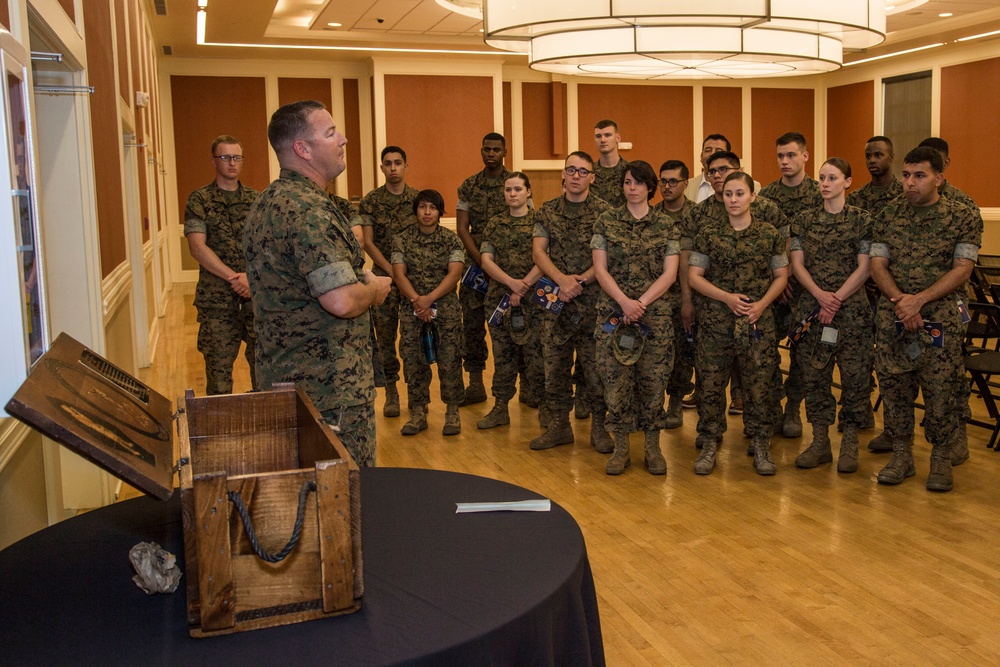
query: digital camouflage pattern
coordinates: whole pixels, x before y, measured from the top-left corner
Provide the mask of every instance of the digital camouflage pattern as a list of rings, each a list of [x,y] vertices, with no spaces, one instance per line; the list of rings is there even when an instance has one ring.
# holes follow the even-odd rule
[[[359,208],[362,225],[372,227],[373,243],[387,260],[391,262],[392,238],[404,229],[416,223],[412,204],[420,191],[406,185],[402,194],[394,195],[384,185],[366,194],[360,203]],[[374,309],[375,324],[386,381],[390,383],[398,382],[400,377],[400,362],[396,350],[399,325],[399,312],[400,296],[397,286],[393,284],[385,301]],[[388,275],[379,265],[373,263],[372,270],[376,275]]]
[[[939,190],[939,194],[955,202],[968,207],[974,211],[979,209],[972,197],[945,180]]]
[[[697,325],[695,339],[696,350],[695,361],[699,420],[697,428],[699,434],[721,436],[727,428],[725,390],[729,382],[734,361],[739,366],[745,403],[744,424],[749,435],[771,436],[776,405],[773,390],[773,374],[778,367],[777,340],[772,308],[766,309],[756,324],[759,336],[755,337],[746,317],[736,317],[726,304],[694,292]],[[771,225],[753,217],[748,228],[740,232],[734,231],[727,218],[725,222],[707,220],[694,238],[690,266],[703,268],[705,278],[723,291],[744,294],[752,301],[759,301],[771,285],[772,271],[788,265],[783,236]]]
[[[362,222],[358,207],[353,204],[347,199],[334,194],[329,194],[330,198],[342,215],[349,228],[361,226]]]
[[[762,188],[757,197],[765,197],[776,204],[786,219],[790,221],[801,212],[814,210],[823,206],[823,200],[818,187],[818,182],[807,175],[800,184],[794,187],[785,186],[779,179]]]
[[[359,466],[374,467],[376,458],[376,440],[374,404],[365,404],[344,408],[336,408],[320,412],[324,422],[331,426]]]
[[[278,179],[270,184],[252,206],[246,221],[244,249],[257,331],[257,374],[263,388],[278,382],[295,382],[305,390],[320,412],[373,405],[375,396],[372,364],[371,325],[368,311],[353,319],[338,318],[325,310],[318,300],[324,293],[364,280],[364,259],[363,250],[337,207],[322,188],[297,171],[282,169]],[[344,441],[356,441],[351,453],[360,465],[374,465],[374,442],[360,442],[375,429],[373,420],[370,425],[357,425],[358,436]],[[366,412],[374,419],[373,409]]]
[[[462,242],[454,232],[439,225],[431,234],[422,233],[418,225],[411,225],[393,237],[392,264],[405,264],[406,276],[418,294],[425,295],[435,290],[446,277],[450,262],[464,263],[465,257]],[[462,315],[458,298],[453,291],[437,299],[437,316],[434,321],[438,336],[437,365],[442,400],[446,404],[460,404],[464,397],[464,384],[461,370],[462,348]],[[420,339],[424,323],[414,315],[412,305],[401,297],[399,309],[400,333],[400,353],[403,363],[403,373],[407,386],[409,409],[430,403],[431,368],[425,361]]]
[[[665,297],[671,299],[672,319],[674,334],[674,360],[666,390],[669,395],[676,395],[686,396],[695,388],[692,381],[694,350],[693,342],[689,344],[683,326],[681,311],[680,276],[679,275]],[[656,205],[657,209],[672,219],[676,227],[679,241],[683,222],[696,204],[685,196],[683,208],[676,212],[668,211],[664,206],[662,201]]]
[[[607,409],[603,397],[603,385],[595,363],[594,325],[596,320],[596,306],[600,288],[595,281],[585,287],[582,294],[564,305],[562,312],[557,316],[543,311],[543,353],[545,368],[545,388],[546,398],[553,412],[567,412],[574,408],[572,387],[573,355],[574,349],[585,378],[585,402],[592,411],[603,412]],[[610,208],[607,203],[591,194],[579,207],[569,205],[563,196],[547,201],[536,214],[534,236],[548,239],[548,253],[551,260],[560,271],[568,275],[585,273],[593,264],[590,244],[596,220]]]
[[[489,220],[509,209],[504,194],[504,182],[512,173],[505,167],[497,178],[489,178],[484,169],[465,180],[458,189],[458,199],[457,210],[467,210],[469,214],[470,232],[476,247],[480,246],[484,229]],[[485,339],[486,331],[485,295],[473,289],[462,286],[458,292],[463,314],[464,362],[466,371],[481,371],[485,369],[488,353]]]
[[[923,331],[896,335],[894,304],[882,296],[877,305],[875,364],[885,405],[886,430],[895,438],[907,438],[914,433],[913,403],[919,389],[923,392],[925,436],[932,445],[947,445],[958,425],[958,416],[964,413],[959,402],[963,394],[959,385],[965,381],[961,347],[964,330],[956,301],[964,295],[964,286],[920,309],[922,320],[942,323],[943,347],[934,348],[929,335]],[[890,275],[903,293],[914,294],[926,289],[952,269],[957,257],[976,262],[983,232],[983,221],[978,211],[941,197],[938,202],[928,207],[912,207],[904,196],[891,201],[874,219],[871,257],[888,258]],[[913,359],[907,351],[918,352]]]
[[[620,310],[617,303],[603,290],[599,297],[595,330],[597,367],[603,382],[607,414],[606,423],[609,431],[614,433],[662,429],[663,425],[663,400],[666,382],[671,373],[674,356],[672,312],[674,304],[667,293],[648,306],[641,322],[649,327],[639,359],[627,367],[617,359],[614,352],[614,333],[603,332],[603,325],[613,313]],[[606,251],[608,272],[627,297],[637,299],[662,275],[666,256],[679,255],[679,232],[672,218],[652,206],[643,218],[636,220],[625,205],[605,212],[594,225],[591,248]]]
[[[541,346],[542,312],[529,302],[530,292],[521,301],[521,311],[526,319],[529,331],[528,341],[522,345],[515,343],[511,336],[506,319],[502,326],[489,325],[494,359],[494,372],[492,380],[492,393],[495,398],[508,401],[515,395],[515,384],[519,369],[523,368],[521,396],[538,397],[544,394],[544,365]],[[491,253],[497,265],[513,278],[524,278],[534,266],[532,251],[535,211],[529,209],[527,215],[519,218],[510,215],[509,211],[491,218],[482,235],[480,253]],[[505,285],[491,279],[485,301],[486,309],[490,314],[509,291]]]
[[[711,221],[728,224],[728,213],[723,202],[713,196],[700,203],[693,205],[685,214],[680,223],[681,245],[681,250],[691,250],[696,234]],[[787,238],[789,234],[789,223],[788,219],[773,201],[761,196],[757,196],[750,206],[750,211],[753,218],[771,225],[781,233],[782,237]]]
[[[841,423],[862,426],[869,406],[874,337],[872,312],[864,289],[860,288],[846,299],[829,325],[822,325],[816,319],[809,330],[796,346],[796,358],[801,370],[808,420],[815,425],[832,425],[836,418],[836,401],[831,390],[835,363],[839,370],[842,402]],[[832,214],[821,208],[800,213],[791,223],[792,251],[802,251],[805,268],[819,288],[831,292],[837,291],[858,267],[857,255],[869,255],[871,244],[871,217],[864,209],[848,205],[840,213]],[[793,322],[800,322],[817,307],[818,303],[811,293],[803,289],[793,315]],[[837,330],[837,342],[832,345],[821,342],[824,327]]]
[[[246,342],[245,356],[249,365],[252,388],[258,389],[255,365],[256,336],[254,330],[252,308],[249,299],[244,299],[234,292],[229,282],[213,274],[204,267],[199,267],[199,275],[194,304],[197,309],[199,322],[198,349],[204,356],[206,368],[207,395],[232,393],[232,371],[241,343]],[[235,192],[221,190],[215,182],[190,193],[184,212],[184,234],[201,233],[206,234],[206,244],[229,268],[238,273],[246,272],[242,247],[243,231],[247,212],[258,195],[256,191],[239,183]]]
[[[895,176],[889,186],[881,187],[875,186],[870,182],[857,190],[847,195],[846,204],[864,209],[873,218],[892,200],[903,194],[902,184]]]
[[[629,164],[625,158],[621,158],[615,167],[603,167],[598,160],[594,164],[594,181],[589,188],[590,196],[595,196],[603,200],[613,207],[623,206],[627,203],[624,194],[622,180]]]

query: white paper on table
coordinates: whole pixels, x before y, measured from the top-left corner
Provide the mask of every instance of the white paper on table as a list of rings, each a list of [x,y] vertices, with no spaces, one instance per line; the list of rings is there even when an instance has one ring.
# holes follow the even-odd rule
[[[509,511],[530,511],[539,512],[550,511],[551,507],[551,503],[549,499],[538,499],[536,500],[529,500],[509,502],[488,502],[466,503],[456,503],[456,513],[486,512]]]

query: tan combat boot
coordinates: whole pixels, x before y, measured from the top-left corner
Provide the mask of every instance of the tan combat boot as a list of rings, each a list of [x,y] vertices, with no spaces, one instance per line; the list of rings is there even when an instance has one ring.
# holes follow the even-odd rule
[[[858,426],[848,424],[844,426],[837,466],[838,473],[852,473],[857,471],[858,467]]]
[[[667,465],[660,448],[660,430],[650,430],[645,432],[644,448],[645,458],[645,465],[650,474],[657,475],[665,475],[667,472]]]
[[[774,475],[776,471],[776,466],[770,454],[770,438],[763,435],[756,435],[753,440],[755,451],[753,463],[757,473],[763,476],[767,476]]]
[[[906,478],[915,475],[915,467],[912,452],[912,441],[908,439],[894,439],[893,444],[893,454],[890,461],[877,475],[878,483],[893,485],[901,483]]]
[[[465,390],[464,398],[460,405],[465,406],[485,402],[487,398],[486,390],[484,384],[482,371],[469,371],[469,383]]]
[[[629,434],[626,432],[615,432],[613,440],[613,453],[606,465],[606,475],[619,475],[623,473],[625,469],[631,465],[629,441]],[[597,415],[595,411],[592,415]]]
[[[598,453],[610,453],[615,449],[615,445],[605,426],[606,412],[594,410],[591,414],[591,422],[590,439],[592,445]]]
[[[395,382],[388,382],[385,388],[385,402],[383,408],[383,415],[386,417],[396,417],[400,416],[400,407],[399,396]]]
[[[416,406],[411,409],[410,418],[401,429],[401,435],[414,435],[428,428],[426,416],[426,406]]]
[[[867,447],[869,451],[878,453],[885,452],[893,452],[892,441],[887,432],[884,431],[873,438],[869,442]]]
[[[461,424],[458,404],[448,404],[446,410],[445,423],[442,432],[443,435],[458,435],[461,431]]]
[[[813,439],[810,445],[797,456],[795,460],[796,467],[809,469],[817,467],[820,464],[832,462],[832,454],[831,445],[829,437],[829,426],[825,424],[813,424]]]
[[[683,424],[683,408],[682,404],[683,398],[679,395],[670,395],[668,401],[668,406],[665,415],[664,428],[671,429],[680,428]]]
[[[548,406],[547,402],[543,400],[538,407],[538,418],[539,424],[543,429],[548,427],[552,417],[552,412]]]
[[[701,451],[694,464],[694,470],[696,474],[703,475],[707,475],[711,473],[714,468],[716,459],[716,454],[719,440],[714,436],[705,434],[701,434],[697,437],[696,446],[700,443],[700,449]]]
[[[487,429],[510,424],[510,418],[508,408],[508,400],[496,399],[493,407],[490,412],[477,422],[477,429]]]
[[[572,444],[574,441],[574,434],[569,422],[568,413],[561,410],[552,412],[551,420],[545,433],[531,441],[529,446],[533,450],[542,450],[565,444]]]
[[[781,428],[782,436],[789,438],[795,438],[802,436],[802,425],[800,413],[800,407],[801,401],[787,399],[783,415]]]
[[[950,458],[952,467],[960,465],[969,459],[970,455],[968,446],[967,431],[967,425],[963,418],[951,444]]]
[[[952,447],[950,443],[942,445],[934,445],[931,452],[930,471],[926,483],[927,490],[934,491],[947,492],[951,490],[953,486],[952,465]]]

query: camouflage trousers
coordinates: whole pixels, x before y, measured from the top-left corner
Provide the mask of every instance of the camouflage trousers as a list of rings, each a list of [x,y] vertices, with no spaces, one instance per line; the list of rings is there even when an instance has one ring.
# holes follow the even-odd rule
[[[573,379],[573,359],[575,350],[577,357],[577,366],[581,368],[586,379],[583,386],[577,385],[578,394],[582,389],[588,406],[594,411],[603,412],[607,409],[603,397],[603,384],[596,367],[595,355],[594,325],[596,314],[594,307],[567,308],[559,316],[543,313],[544,324],[542,341],[545,375],[545,397],[552,411],[567,413],[574,408]]]
[[[673,310],[672,320],[674,337],[674,348],[673,363],[666,389],[667,393],[672,396],[687,396],[694,388],[693,378],[695,345],[688,342],[683,326],[679,298]]]
[[[931,345],[928,335],[924,332],[896,335],[895,327],[879,329],[876,334],[875,364],[884,405],[884,420],[887,432],[891,438],[908,438],[913,436],[915,428],[914,405],[919,391],[923,393],[925,438],[933,445],[944,445],[950,441],[962,418],[968,413],[968,390],[961,353],[961,336],[950,334],[946,323],[944,335],[944,347],[936,348]],[[921,353],[914,359],[910,359],[905,350],[916,341]]]
[[[400,362],[396,351],[399,325],[399,312],[400,296],[397,286],[393,284],[388,295],[382,304],[372,309],[374,317],[375,330],[379,346],[386,383],[397,383],[400,378]]]
[[[509,401],[514,397],[517,375],[521,374],[521,395],[536,398],[543,396],[545,383],[544,366],[541,344],[542,313],[534,306],[525,304],[523,311],[530,329],[529,340],[522,346],[514,342],[506,325],[489,327],[494,359],[494,371],[492,381],[492,393],[495,399]]]
[[[797,353],[794,358],[799,363],[805,396],[807,421],[815,425],[833,425],[837,416],[837,403],[832,392],[833,372],[835,363],[839,371],[842,407],[840,413],[840,422],[861,427],[865,421],[870,399],[870,381],[874,352],[874,335],[868,319],[853,319],[842,317],[838,312],[838,316],[830,326],[837,329],[838,335],[836,345],[824,344],[821,340],[824,326],[816,322],[793,349]]]
[[[321,415],[324,422],[332,428],[342,443],[354,459],[358,466],[372,467],[376,466],[376,433],[374,404],[368,403],[362,405],[331,409],[322,411]]]
[[[462,351],[462,319],[457,297],[452,293],[438,300],[437,317],[434,321],[438,337],[437,361],[441,398],[445,404],[460,404],[464,398],[464,384],[461,367]],[[403,374],[407,387],[409,409],[429,405],[430,399],[431,367],[425,360],[421,342],[421,334],[424,323],[413,315],[412,306],[403,300],[400,307],[400,354],[402,358]]]
[[[463,341],[465,350],[463,354],[465,371],[481,371],[485,370],[488,353],[486,341],[485,295],[464,285],[459,287],[459,299],[461,304]]]
[[[746,408],[744,415],[745,428],[749,436],[772,434],[776,407],[773,380],[778,361],[774,322],[770,309],[766,310],[756,324],[759,338],[754,338],[746,317],[737,318],[722,303],[700,310],[695,343],[696,347],[695,361],[697,390],[699,395],[697,433],[721,437],[727,429],[725,390],[731,379],[733,366],[738,365],[742,382],[742,390]]]
[[[600,320],[595,331],[597,368],[603,384],[605,403],[607,407],[607,430],[613,433],[658,430],[663,428],[665,380],[670,376],[674,358],[673,333],[669,319],[664,317],[662,322],[642,320],[652,328],[644,340],[641,355],[635,363],[627,366],[618,361],[614,352],[614,333],[604,333],[602,329],[604,322]]]
[[[797,359],[797,346],[792,346],[789,355],[789,371],[787,376],[783,381],[780,366],[775,370],[774,379],[775,402],[779,403],[784,396],[793,402],[802,401],[805,395],[801,367]],[[777,355],[777,346],[780,341],[792,327],[792,313],[794,309],[793,302],[786,304],[775,301],[771,309],[775,311],[776,332],[779,332],[775,340],[775,352]]]
[[[252,388],[257,391],[255,355],[256,339],[253,320],[253,311],[249,300],[234,301],[232,308],[198,308],[199,331],[197,338],[197,348],[204,356],[206,372],[206,394],[211,395],[232,393],[233,383],[233,365],[239,353],[241,343],[246,342],[245,357],[249,365]]]

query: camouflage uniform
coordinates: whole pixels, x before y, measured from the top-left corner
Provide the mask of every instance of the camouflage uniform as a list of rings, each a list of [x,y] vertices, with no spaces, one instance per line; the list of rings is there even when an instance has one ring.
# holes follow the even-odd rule
[[[665,386],[671,370],[674,356],[672,312],[676,300],[666,295],[649,304],[641,320],[650,330],[644,339],[641,356],[632,366],[625,366],[619,362],[614,353],[614,333],[607,333],[602,329],[610,316],[621,308],[607,293],[602,291],[599,297],[595,330],[597,366],[604,385],[604,396],[608,411],[606,425],[611,433],[658,430],[663,427],[663,406]],[[606,212],[595,222],[591,248],[606,251],[608,272],[627,297],[637,299],[662,275],[665,257],[680,254],[679,231],[670,217],[653,207],[642,219],[636,220],[625,205]]]
[[[603,385],[595,364],[594,324],[596,320],[596,308],[600,287],[594,282],[584,287],[583,293],[566,304],[558,316],[543,312],[543,354],[545,369],[545,395],[552,412],[568,413],[573,407],[572,373],[574,348],[585,377],[586,400],[592,411],[602,413],[606,411],[603,395]],[[534,236],[549,239],[548,255],[551,260],[560,271],[568,275],[585,273],[592,265],[591,241],[596,220],[610,208],[606,202],[591,194],[578,207],[561,196],[545,203],[535,216]]]
[[[231,394],[233,385],[232,370],[242,342],[246,342],[245,356],[249,365],[252,388],[258,389],[255,366],[256,335],[254,331],[253,312],[249,299],[244,299],[234,292],[229,282],[213,274],[204,267],[200,267],[194,304],[198,312],[199,329],[197,346],[205,360],[207,385],[206,394]],[[258,195],[256,191],[239,183],[235,192],[221,190],[214,182],[191,193],[184,211],[184,233],[206,233],[206,244],[233,272],[244,273],[245,267],[242,246],[243,230],[247,212]]]
[[[448,274],[448,265],[453,262],[465,263],[465,255],[461,241],[454,232],[439,225],[430,235],[421,232],[419,226],[415,224],[406,228],[392,238],[391,264],[405,264],[407,279],[419,295],[425,295],[435,290]],[[433,320],[438,334],[437,365],[442,401],[447,405],[460,404],[464,396],[464,383],[461,371],[462,343],[462,319],[458,296],[453,291],[437,299],[437,317]],[[400,328],[400,352],[407,389],[409,410],[427,406],[430,401],[429,388],[432,374],[430,366],[425,360],[421,342],[421,333],[424,322],[414,315],[412,304],[400,298],[399,314]]]
[[[823,206],[823,200],[818,187],[818,182],[806,175],[801,183],[794,187],[785,186],[780,178],[761,189],[759,195],[768,198],[776,204],[789,222],[803,211],[813,211]],[[798,350],[794,347],[790,352],[789,372],[782,389],[781,371],[779,367],[775,375],[776,399],[779,403],[783,393],[791,402],[800,402],[804,397],[800,365],[796,358]],[[791,296],[786,304],[779,299],[774,302],[773,307],[776,323],[780,331],[786,332],[792,327],[792,313],[802,291],[801,287],[790,274],[789,281]]]
[[[808,421],[815,425],[831,426],[836,418],[836,402],[831,390],[834,362],[839,370],[843,407],[840,417],[843,423],[862,427],[869,407],[870,383],[874,341],[872,312],[863,289],[859,289],[844,301],[830,324],[825,326],[815,320],[809,330],[796,346],[796,357],[801,369]],[[819,288],[825,291],[836,292],[857,268],[857,254],[869,254],[871,243],[871,219],[867,212],[857,207],[846,206],[839,214],[831,214],[822,209],[800,213],[792,222],[792,251],[803,251],[804,265]],[[800,322],[817,307],[818,303],[811,293],[803,289],[793,315],[794,322]],[[838,336],[835,345],[821,343],[824,326],[837,330]]]
[[[372,228],[373,242],[386,260],[391,261],[392,239],[404,229],[415,223],[412,205],[419,192],[414,187],[406,186],[400,195],[393,194],[384,185],[366,194],[359,206],[362,225]],[[399,380],[400,363],[396,350],[397,335],[399,327],[399,314],[400,296],[397,286],[393,284],[385,301],[374,309],[375,326],[379,344],[386,382],[395,384]],[[389,275],[376,263],[372,268],[373,273],[382,276]]]
[[[469,214],[470,233],[477,248],[481,245],[483,232],[489,220],[495,216],[509,210],[504,194],[504,182],[512,172],[504,168],[498,178],[489,178],[484,170],[466,179],[458,189],[458,199],[457,210],[467,210]],[[462,324],[464,339],[464,351],[463,356],[466,371],[484,371],[488,354],[485,338],[486,330],[485,295],[469,287],[461,286],[458,292],[462,310]]]
[[[369,312],[352,319],[338,318],[324,309],[318,298],[331,290],[364,281],[364,252],[339,210],[324,190],[302,174],[290,169],[282,169],[279,178],[266,188],[248,213],[244,235],[244,247],[257,331],[257,372],[262,386],[269,387],[276,382],[295,382],[307,392],[326,422],[339,430],[339,437],[359,465],[375,465],[374,387]]]
[[[894,440],[912,438],[914,427],[913,405],[919,388],[923,392],[925,436],[932,445],[947,445],[957,426],[963,406],[957,404],[962,395],[956,384],[965,382],[962,348],[964,326],[961,322],[957,302],[965,293],[962,287],[954,292],[923,307],[920,314],[924,322],[941,322],[944,347],[934,348],[926,331],[897,334],[894,304],[887,298],[880,298],[876,315],[876,338],[875,361],[885,405],[886,430]],[[871,256],[889,259],[889,272],[902,293],[915,294],[929,287],[951,269],[957,257],[977,261],[984,223],[978,212],[942,197],[937,203],[928,207],[913,208],[903,196],[885,207],[875,219]],[[907,352],[914,342],[918,355],[913,360]]]
[[[860,208],[868,212],[873,218],[893,199],[903,194],[902,184],[895,176],[889,186],[881,187],[875,186],[870,182],[857,190],[847,195],[846,203]]]
[[[494,372],[492,382],[493,397],[507,402],[515,395],[515,383],[519,370],[523,363],[522,393],[534,397],[542,396],[544,388],[544,366],[541,345],[542,312],[529,302],[530,290],[521,301],[521,309],[530,332],[528,341],[522,346],[513,341],[506,320],[502,326],[490,325],[494,362]],[[483,233],[479,252],[492,254],[495,262],[509,275],[516,278],[525,276],[535,266],[532,257],[532,243],[536,212],[529,208],[528,215],[519,218],[511,216],[509,212],[491,218]],[[506,286],[491,279],[486,297],[486,305],[493,309],[509,291]]]
[[[674,396],[686,396],[695,388],[692,381],[694,352],[694,343],[688,343],[681,315],[681,298],[679,275],[665,297],[671,301],[672,322],[674,333],[674,359],[672,369],[666,388],[667,394]],[[672,212],[667,210],[662,201],[654,207],[671,219],[677,229],[679,249],[683,222],[696,204],[685,197],[684,205],[680,211]]]
[[[348,228],[360,226],[363,224],[358,207],[353,204],[347,199],[334,194],[329,194],[330,198],[346,220]]]
[[[974,211],[978,211],[978,207],[973,198],[945,180],[939,190],[939,194],[946,197],[952,201],[968,207]]]
[[[771,307],[765,310],[756,324],[759,338],[755,338],[746,317],[736,317],[726,304],[695,292],[695,305],[698,318],[695,365],[699,406],[698,433],[721,438],[727,429],[725,391],[734,361],[740,368],[747,409],[743,417],[748,435],[771,437],[776,404],[773,390],[773,374],[778,365],[775,324]],[[784,237],[771,225],[752,216],[750,227],[740,232],[735,231],[728,221],[706,220],[693,240],[690,266],[705,269],[704,277],[715,286],[727,292],[745,294],[752,301],[760,301],[773,281],[772,271],[788,265]]]
[[[629,163],[624,158],[620,158],[619,163],[613,167],[604,167],[598,162],[594,162],[594,181],[590,187],[590,195],[595,196],[603,200],[613,207],[620,207],[626,204],[622,182],[622,178],[628,167]]]

